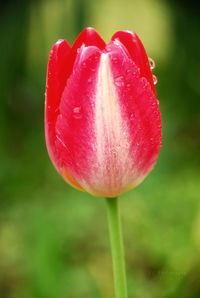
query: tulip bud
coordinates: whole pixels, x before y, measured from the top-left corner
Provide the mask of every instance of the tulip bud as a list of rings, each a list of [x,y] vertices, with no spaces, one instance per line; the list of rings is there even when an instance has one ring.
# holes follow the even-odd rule
[[[73,186],[97,196],[114,197],[138,185],[146,176],[153,167],[156,161],[161,144],[161,118],[151,70],[146,52],[138,36],[133,31],[118,31],[107,45],[93,28],[86,28],[78,37],[71,48],[65,40],[59,40],[53,47],[50,53],[47,75],[45,113],[45,130],[47,149],[54,166],[66,181]]]

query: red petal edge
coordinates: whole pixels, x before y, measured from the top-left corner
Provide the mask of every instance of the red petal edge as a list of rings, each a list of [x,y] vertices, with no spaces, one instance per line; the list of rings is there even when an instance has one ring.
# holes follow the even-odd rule
[[[55,122],[59,113],[59,106],[61,98],[62,93],[66,84],[67,79],[71,72],[68,61],[69,61],[71,48],[66,40],[60,39],[54,45],[50,53],[47,71],[46,90],[45,97],[46,95],[45,106],[45,132],[47,147],[50,156],[53,161],[54,159],[54,155],[52,151],[54,147],[53,144],[55,137]]]
[[[70,58],[70,62],[71,70],[74,65],[75,60],[77,56],[79,49],[83,46],[85,47],[94,46],[102,50],[104,49],[106,45],[104,41],[96,31],[95,29],[91,27],[87,27],[81,32],[74,42],[73,46],[72,46]]]
[[[153,91],[155,94],[155,87],[153,82],[153,78],[149,63],[148,57],[146,53],[145,49],[141,41],[137,35],[134,31],[130,31],[126,30],[124,31],[119,31],[114,34],[111,39],[112,41],[118,40],[125,46],[129,53],[131,57],[138,67],[140,68],[141,76],[146,78],[151,85]]]
[[[95,29],[91,27],[87,27],[81,32],[75,41],[72,47],[72,51],[76,51],[79,48],[84,44],[86,47],[91,46],[95,46],[102,50],[104,49],[106,45],[102,38],[100,36],[96,31]]]

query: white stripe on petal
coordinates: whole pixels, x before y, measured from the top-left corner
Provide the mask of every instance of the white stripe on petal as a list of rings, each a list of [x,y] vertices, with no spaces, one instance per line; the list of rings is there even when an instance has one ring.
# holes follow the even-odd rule
[[[122,83],[123,78],[116,78],[115,82],[111,71],[109,54],[102,54],[99,68],[96,98],[95,120],[96,140],[96,150],[98,164],[98,168],[94,174],[97,180],[96,183],[98,190],[100,185],[103,187],[102,192],[110,196],[114,196],[121,192],[123,188],[127,186],[127,184],[130,180],[131,176],[133,177],[133,173],[130,173],[133,162],[129,156],[129,151],[130,145],[128,140],[129,138],[129,133],[127,129],[126,122],[122,117],[122,113],[116,88],[117,84]]]

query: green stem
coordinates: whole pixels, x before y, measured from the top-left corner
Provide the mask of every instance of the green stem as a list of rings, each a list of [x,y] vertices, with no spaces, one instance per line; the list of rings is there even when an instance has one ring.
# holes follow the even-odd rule
[[[115,286],[115,292],[116,298],[127,298],[127,293],[126,276],[125,267],[124,254],[123,247],[122,236],[119,211],[118,198],[106,198],[107,211],[108,217],[109,229],[111,246],[113,265],[114,278]]]

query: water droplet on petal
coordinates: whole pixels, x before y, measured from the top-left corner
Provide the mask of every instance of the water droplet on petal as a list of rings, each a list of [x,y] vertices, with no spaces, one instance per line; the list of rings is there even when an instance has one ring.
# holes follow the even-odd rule
[[[131,88],[131,84],[129,83],[127,83],[126,86],[129,91]]]
[[[154,69],[156,65],[155,66],[155,61],[150,57],[148,57],[149,62],[151,70],[153,70]]]
[[[154,85],[156,85],[158,81],[157,77],[154,75],[153,76],[153,81]]]
[[[126,72],[129,73],[132,71],[129,69],[127,69]]]
[[[88,83],[91,83],[92,81],[92,79],[90,77],[88,80]]]
[[[122,76],[120,76],[116,78],[115,81],[115,85],[121,87],[119,86],[124,86],[124,77]]]
[[[133,121],[134,119],[134,114],[131,114],[130,116],[130,120]]]
[[[82,110],[80,106],[79,107],[75,107],[73,110],[73,117],[76,119],[81,119],[82,117]]]
[[[83,68],[87,68],[86,62],[83,62],[82,65]]]

